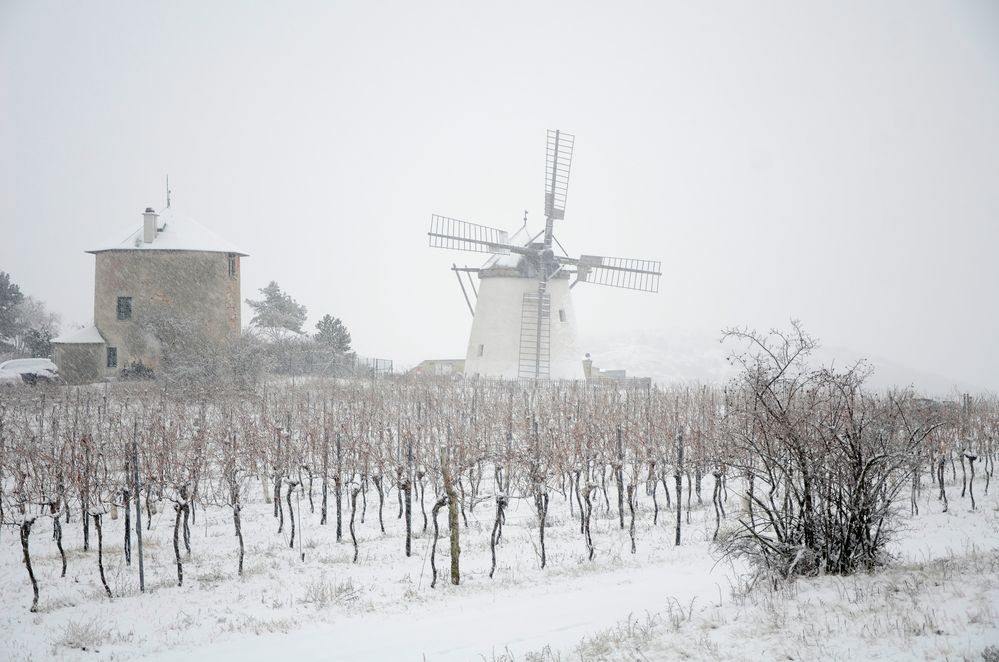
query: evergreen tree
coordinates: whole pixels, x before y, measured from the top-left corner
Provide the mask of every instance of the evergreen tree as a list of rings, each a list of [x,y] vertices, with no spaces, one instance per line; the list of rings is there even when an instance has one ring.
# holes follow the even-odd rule
[[[9,274],[5,272],[0,272],[0,340],[12,338],[18,334],[18,321],[17,308],[25,298],[17,285],[11,281]]]
[[[287,329],[296,333],[303,333],[302,328],[307,316],[307,308],[303,305],[299,304],[280,288],[276,281],[271,281],[267,286],[258,290],[265,298],[256,301],[247,299],[246,303],[253,309],[254,315],[251,321],[251,325],[260,327],[279,328]]]
[[[330,315],[326,314],[316,325],[317,332],[314,337],[316,341],[325,346],[330,347],[335,353],[345,355],[351,353],[351,335],[341,320]]]
[[[52,354],[52,333],[49,329],[43,328],[32,328],[27,331],[24,337],[24,344],[26,352],[29,356],[36,357],[50,357]]]

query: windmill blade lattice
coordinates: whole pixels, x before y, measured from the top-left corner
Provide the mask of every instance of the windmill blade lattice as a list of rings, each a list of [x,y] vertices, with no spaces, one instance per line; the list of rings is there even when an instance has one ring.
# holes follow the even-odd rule
[[[455,219],[434,214],[432,218],[431,227],[428,233],[430,247],[506,255],[510,253],[509,236],[507,232],[487,226],[479,225]]]
[[[661,273],[661,263],[657,261],[623,258],[582,255],[576,263],[578,281],[626,289],[649,292],[658,292]]]
[[[574,141],[574,136],[560,131],[549,129],[547,133],[545,216],[553,220],[560,220],[564,219],[568,182],[571,164]]]

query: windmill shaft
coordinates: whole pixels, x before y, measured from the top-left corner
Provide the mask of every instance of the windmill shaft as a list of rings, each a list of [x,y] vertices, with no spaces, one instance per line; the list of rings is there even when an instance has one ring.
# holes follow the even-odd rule
[[[430,232],[426,233],[431,239],[431,247],[455,250],[464,250],[472,252],[480,252],[500,254],[513,253],[528,256],[535,255],[536,251],[524,247],[508,244],[496,243],[484,240],[470,239],[460,236]],[[486,247],[487,251],[476,247],[478,246]],[[452,243],[447,244],[442,240],[448,240]],[[435,238],[438,242],[434,243]]]

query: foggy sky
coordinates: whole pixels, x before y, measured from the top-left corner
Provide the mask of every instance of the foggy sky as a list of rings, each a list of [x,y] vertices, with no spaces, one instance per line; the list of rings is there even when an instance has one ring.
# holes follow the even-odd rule
[[[999,390],[999,307],[994,299],[999,270],[999,11],[990,0],[960,2],[500,3],[490,7],[478,3],[0,2],[0,269],[64,317],[64,327],[92,321],[94,257],[83,252],[140,226],[142,209],[165,205],[164,176],[169,173],[174,207],[247,251],[241,278],[244,299],[273,279],[309,310],[309,329],[326,312],[343,318],[360,353],[410,363],[426,358],[463,357],[471,320],[449,265],[479,265],[485,257],[430,249],[425,241],[431,212],[514,230],[527,209],[532,227],[542,227],[545,128],[560,128],[577,136],[565,218],[555,232],[569,252],[663,260],[662,290],[657,296],[583,285],[574,289],[582,349],[623,329],[695,328],[711,333],[727,325],[784,326],[794,316],[825,343],[852,348]]]

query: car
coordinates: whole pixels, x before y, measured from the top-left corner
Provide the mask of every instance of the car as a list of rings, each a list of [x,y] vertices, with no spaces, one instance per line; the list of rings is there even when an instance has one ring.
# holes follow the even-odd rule
[[[60,381],[56,364],[49,359],[41,358],[26,358],[24,359],[13,359],[0,363],[0,385],[14,385],[23,383],[33,385],[40,383],[55,383]]]
[[[19,373],[11,371],[0,371],[0,386],[15,386],[23,384],[23,381]]]

